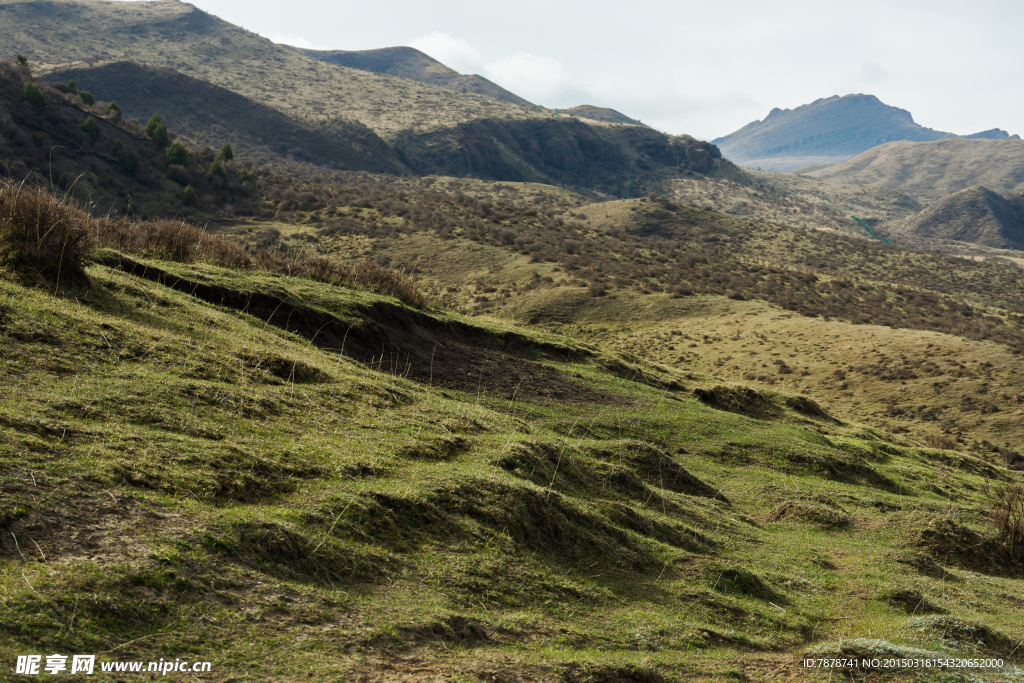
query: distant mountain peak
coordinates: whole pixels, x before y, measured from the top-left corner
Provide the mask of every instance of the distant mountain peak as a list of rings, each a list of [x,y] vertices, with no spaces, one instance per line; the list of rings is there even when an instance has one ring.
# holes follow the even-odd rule
[[[789,171],[808,166],[840,163],[874,147],[888,142],[904,140],[920,142],[956,137],[953,133],[938,131],[917,124],[909,111],[886,104],[871,94],[857,93],[842,96],[834,95],[791,109],[773,108],[763,121],[755,121],[728,135],[713,141],[726,157],[738,164],[780,171]],[[1009,138],[1008,134],[999,128],[966,137],[983,138]]]

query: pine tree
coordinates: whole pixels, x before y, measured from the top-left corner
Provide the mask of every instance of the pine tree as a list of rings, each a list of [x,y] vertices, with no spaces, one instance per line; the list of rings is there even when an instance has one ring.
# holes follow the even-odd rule
[[[233,158],[233,151],[230,143],[225,143],[222,148],[220,152],[219,158],[224,161],[231,161]]]
[[[99,141],[102,137],[102,132],[94,118],[89,116],[81,126],[82,130],[87,133],[94,143]]]
[[[187,150],[180,142],[173,142],[167,150],[166,156],[167,164],[169,165],[178,165],[183,166],[187,165],[189,155]]]
[[[27,83],[23,86],[22,99],[26,101],[37,111],[42,111],[46,105],[46,98],[40,89],[31,83]]]
[[[220,160],[216,159],[212,164],[210,168],[210,173],[223,179],[227,179],[227,174],[226,170]]]

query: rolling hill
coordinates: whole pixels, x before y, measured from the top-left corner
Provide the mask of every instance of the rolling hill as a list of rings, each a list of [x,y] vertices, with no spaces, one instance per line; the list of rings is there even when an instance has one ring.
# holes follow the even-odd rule
[[[1007,240],[1024,207],[1017,193],[973,189],[923,205],[919,190],[980,175],[1012,181],[1020,140],[936,140],[922,157],[871,171],[910,189],[737,168],[709,144],[618,120],[616,111],[584,107],[560,117],[482,94],[323,61],[265,41],[179,2],[0,2],[0,43],[29,55],[29,65],[0,64],[0,652],[97,654],[96,670],[115,661],[211,662],[196,680],[518,683],[672,683],[704,681],[961,681],[964,671],[914,667],[914,662],[986,661],[969,680],[990,683],[1019,681],[1024,660],[1020,611],[1024,569],[1024,270],[994,247],[982,258],[919,249],[918,239],[868,240],[851,220]],[[170,131],[165,139],[137,123],[159,108]],[[868,658],[893,662],[883,670],[831,665]],[[50,51],[78,61],[48,63],[45,78],[32,74]],[[109,198],[132,199],[138,211],[107,211]],[[216,151],[230,141],[240,157]]]
[[[682,170],[717,173],[722,164],[716,147],[685,137],[668,136],[649,128],[573,118],[558,123],[553,114],[487,96],[325,62],[267,40],[176,0],[127,4],[97,0],[78,0],[57,5],[39,0],[5,0],[0,3],[0,49],[25,54],[40,77],[74,75],[116,100],[133,101],[143,112],[169,100],[161,85],[139,92],[135,81],[118,79],[119,69],[101,70],[107,63],[131,61],[181,73],[193,80],[180,79],[165,71],[145,78],[162,80],[172,92],[196,93],[203,81],[217,87],[209,112],[203,98],[192,101],[196,114],[182,117],[181,133],[200,143],[232,126],[256,126],[239,139],[244,158],[271,151],[281,160],[290,156],[304,160],[323,153],[302,146],[317,147],[318,130],[335,139],[327,148],[340,147],[355,168],[394,169],[398,158],[401,171],[568,185],[612,195],[646,192],[677,172],[677,155],[683,154]],[[243,116],[224,126],[242,101],[228,95],[227,91],[280,113],[281,134],[266,136],[266,123]],[[249,151],[246,141],[264,141]],[[629,188],[624,176],[632,168]]]
[[[527,107],[535,107],[532,103],[504,89],[479,75],[462,75],[418,50],[410,47],[391,47],[362,51],[324,50],[298,49],[301,53],[318,60],[365,71],[385,74],[445,87],[462,92],[471,92],[492,97],[510,103]]]
[[[127,61],[104,62],[95,66],[55,70],[48,73],[47,78],[61,82],[72,80],[102,100],[116,101],[126,115],[144,121],[157,111],[179,131],[196,144],[217,147],[226,140],[230,141],[240,154],[259,164],[273,160],[278,163],[291,159],[339,170],[400,173],[408,169],[392,148],[369,129],[353,120],[339,119],[317,125],[222,87],[192,77],[168,68],[160,68]]]
[[[873,148],[853,158],[826,168],[810,170],[805,175],[811,178],[853,185],[871,185],[885,187],[910,195],[923,202],[931,202],[954,192],[980,185],[1000,194],[1014,193],[1024,190],[1024,141],[1011,139],[979,140],[953,138],[930,142],[893,142]]]
[[[194,171],[179,177],[188,179],[179,184],[169,179],[166,145],[158,146],[138,123],[127,119],[104,101],[87,102],[63,84],[34,83],[42,100],[35,107],[26,100],[24,94],[31,81],[30,69],[0,64],[0,172],[12,182],[41,183],[100,214],[111,215],[167,216],[198,211],[212,212],[226,205],[251,216],[264,203],[255,193],[254,181],[240,177],[242,168],[230,165],[222,178],[205,173],[216,156],[212,150],[192,150],[188,163]],[[182,199],[185,185],[190,185],[198,198],[191,208]],[[226,140],[214,141],[218,150]]]
[[[1004,197],[983,187],[972,187],[943,197],[930,204],[919,213],[884,225],[891,234],[926,240],[954,240],[1003,249],[1024,249],[1024,195],[1011,195]]]
[[[588,105],[579,105],[568,109],[562,110],[565,114],[594,120],[635,125],[643,125],[638,121],[630,118],[624,114],[613,109]]]
[[[884,143],[901,140],[930,141],[953,137],[952,133],[939,132],[916,124],[909,112],[883,103],[871,95],[856,94],[824,98],[791,110],[773,109],[764,120],[755,121],[737,131],[713,141],[729,159],[740,165],[776,171],[791,171],[808,166],[839,163]],[[976,134],[969,137],[1008,137],[1004,131],[994,130]]]
[[[815,260],[818,235],[760,227],[651,199],[573,207],[564,227],[528,202],[490,203],[492,216],[545,223],[562,242],[557,262],[535,261],[495,239],[403,230],[382,237],[376,216],[401,206],[380,187],[347,188],[361,210],[341,202],[333,211],[376,231],[374,238],[338,231],[356,246],[448,254],[423,262],[436,276],[475,288],[478,305],[499,283],[514,315],[533,315],[538,323],[514,323],[498,304],[477,318],[431,309],[421,296],[398,299],[376,285],[402,278],[373,267],[332,268],[327,254],[308,255],[301,270],[279,251],[255,253],[189,225],[159,239],[159,225],[111,223],[61,207],[59,214],[94,237],[100,250],[83,255],[78,276],[39,285],[0,250],[0,366],[7,390],[0,408],[0,586],[11,607],[0,622],[0,647],[9,652],[97,652],[97,667],[119,660],[154,661],[170,652],[211,663],[210,680],[352,678],[374,683],[429,680],[612,683],[763,679],[785,671],[807,680],[803,659],[890,656],[999,660],[971,675],[995,683],[1016,677],[1024,631],[1008,600],[1019,593],[1024,555],[989,519],[1019,480],[1020,453],[969,442],[962,429],[1019,430],[1021,358],[999,344],[971,342],[949,334],[825,320],[734,296],[656,291],[660,260],[682,243],[717,237],[758,256],[729,262],[724,249],[689,250],[691,278],[714,288],[715,274],[754,276],[805,296],[817,284],[806,270],[779,267],[789,255]],[[1020,277],[1016,269],[849,242],[831,256],[859,266],[819,291],[872,313],[891,290],[875,290],[870,276],[925,271],[897,296],[909,314],[939,312],[950,300],[931,296],[932,273]],[[600,296],[575,283],[583,224],[634,249],[636,283]],[[811,381],[827,384],[841,406],[878,413],[893,431],[835,415],[802,392]],[[431,212],[452,217],[483,207],[460,196],[427,192]],[[0,238],[7,244],[20,194],[0,187]],[[907,424],[926,425],[929,446],[895,432]],[[314,223],[289,227],[316,236]],[[527,275],[501,284],[513,269]]]

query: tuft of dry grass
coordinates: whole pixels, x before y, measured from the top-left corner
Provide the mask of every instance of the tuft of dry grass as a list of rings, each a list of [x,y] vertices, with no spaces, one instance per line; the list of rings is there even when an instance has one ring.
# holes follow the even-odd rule
[[[988,501],[990,523],[1002,539],[1009,545],[1011,552],[1015,551],[1019,552],[1024,543],[1024,485],[1017,483],[1011,483],[1001,487],[992,487],[985,490]]]
[[[0,263],[8,263],[18,272],[34,274],[50,282],[64,284],[85,277],[83,267],[93,247],[104,247],[130,254],[185,263],[201,262],[245,270],[255,269],[365,289],[396,298],[412,307],[424,309],[430,303],[411,276],[379,265],[366,263],[342,263],[325,256],[291,257],[263,249],[251,250],[189,223],[174,220],[136,221],[114,217],[94,218],[40,186],[0,182]]]
[[[74,282],[84,277],[83,265],[93,245],[92,236],[88,228],[89,219],[84,213],[59,200],[40,186],[31,186],[0,180],[0,262],[23,274],[36,276],[58,284]]]
[[[923,436],[923,440],[926,445],[932,448],[948,450],[957,450],[959,448],[955,439],[947,435],[941,434],[927,434]]]

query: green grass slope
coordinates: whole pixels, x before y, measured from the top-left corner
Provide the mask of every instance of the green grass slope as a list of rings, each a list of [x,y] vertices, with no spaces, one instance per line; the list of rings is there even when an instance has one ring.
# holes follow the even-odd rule
[[[983,140],[955,138],[931,142],[894,142],[874,148],[842,163],[805,173],[811,178],[847,184],[882,186],[907,194],[925,203],[930,202],[957,191],[980,185],[1000,194],[1005,194],[1024,189],[1024,141],[1011,139]]]
[[[299,49],[301,53],[318,60],[365,71],[387,74],[416,81],[442,86],[463,92],[471,92],[488,96],[520,106],[533,107],[532,103],[504,89],[479,75],[462,75],[420,51],[410,47],[391,47],[361,51],[323,50]]]
[[[1004,659],[999,667],[972,672],[982,680],[1012,680],[1024,631],[1006,601],[1019,592],[1023,560],[987,521],[992,491],[1003,491],[1020,476],[963,453],[926,448],[891,434],[837,421],[809,398],[686,374],[594,345],[501,322],[409,308],[388,296],[278,271],[218,267],[200,254],[162,261],[140,240],[127,253],[95,252],[73,289],[29,286],[11,261],[0,272],[0,370],[5,378],[0,409],[0,577],[6,617],[0,621],[0,648],[7,652],[98,652],[100,660],[154,661],[168,654],[211,663],[210,680],[370,680],[662,681],[759,679],[781,671],[823,682],[834,672],[801,670],[803,656],[886,652]]]
[[[1024,346],[1020,267],[991,250],[980,260],[887,245],[808,226],[784,226],[771,216],[757,221],[655,198],[587,204],[583,198],[549,187],[411,178],[396,186],[380,185],[340,190],[313,206],[282,202],[274,224],[246,223],[220,228],[251,244],[272,244],[283,251],[310,249],[348,259],[376,261],[417,275],[443,304],[468,315],[491,316],[566,332],[690,373],[712,373],[762,388],[795,387],[826,400],[838,415],[920,438],[940,435],[980,455],[1014,459],[1022,449],[1020,353]],[[755,202],[779,211],[801,206],[764,184],[739,186]],[[839,198],[895,211],[891,193],[858,190]]]

